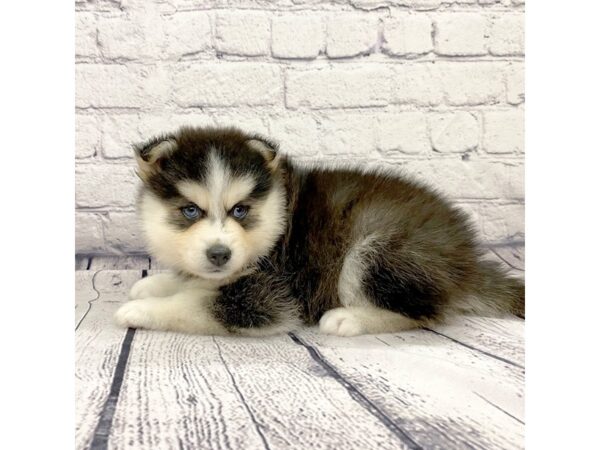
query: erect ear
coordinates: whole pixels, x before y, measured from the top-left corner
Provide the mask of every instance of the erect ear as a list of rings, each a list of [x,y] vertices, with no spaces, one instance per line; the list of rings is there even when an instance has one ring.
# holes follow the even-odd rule
[[[280,156],[276,144],[264,138],[255,136],[251,139],[246,141],[246,145],[250,148],[260,153],[264,157],[267,162],[267,165],[273,170],[277,167],[280,161]]]
[[[161,163],[173,153],[177,148],[177,143],[173,136],[160,136],[152,139],[144,143],[133,145],[139,169],[139,174],[142,179],[146,180],[152,175],[161,170]]]

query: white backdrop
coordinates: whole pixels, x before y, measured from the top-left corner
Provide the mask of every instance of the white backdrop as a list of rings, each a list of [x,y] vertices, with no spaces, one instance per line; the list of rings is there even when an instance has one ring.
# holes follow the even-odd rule
[[[523,136],[524,0],[335,0],[244,1],[240,0],[192,1],[191,0],[76,1],[76,249],[81,254],[122,254],[145,253],[134,211],[137,182],[130,144],[186,124],[228,124],[268,135],[281,143],[281,149],[300,160],[351,161],[357,164],[395,166],[413,174],[445,192],[471,214],[485,243],[517,243],[524,240]]]

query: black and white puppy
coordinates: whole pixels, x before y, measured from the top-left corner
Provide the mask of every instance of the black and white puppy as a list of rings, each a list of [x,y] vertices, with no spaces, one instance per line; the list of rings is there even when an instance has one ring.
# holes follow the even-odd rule
[[[341,169],[301,168],[279,152],[274,142],[230,128],[185,128],[135,147],[142,187],[138,205],[151,255],[174,270],[142,279],[131,288],[131,300],[116,312],[116,321],[123,326],[204,334],[268,335],[318,323],[322,332],[342,336],[399,331],[430,324],[452,313],[494,314],[507,311],[524,317],[524,287],[522,281],[507,277],[500,266],[482,259],[482,251],[464,213],[426,187],[395,174]]]

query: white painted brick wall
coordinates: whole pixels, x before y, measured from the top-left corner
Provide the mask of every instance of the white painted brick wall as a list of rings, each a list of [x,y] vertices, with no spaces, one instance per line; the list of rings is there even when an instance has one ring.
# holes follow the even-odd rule
[[[76,245],[78,253],[145,253],[135,213],[136,179],[130,144],[182,125],[234,125],[271,136],[280,142],[282,149],[303,161],[347,162],[368,167],[381,166],[399,168],[438,187],[469,213],[486,243],[512,243],[524,240],[524,0],[215,0],[207,3],[190,0],[76,0]]]

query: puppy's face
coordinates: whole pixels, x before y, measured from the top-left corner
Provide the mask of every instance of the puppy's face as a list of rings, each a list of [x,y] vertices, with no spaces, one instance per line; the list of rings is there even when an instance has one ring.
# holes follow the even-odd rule
[[[175,134],[155,139],[135,148],[140,176],[145,183],[139,203],[143,226],[152,254],[173,267],[203,278],[220,280],[233,277],[269,253],[284,230],[286,199],[274,146],[261,138],[250,136],[233,129],[184,129]]]

